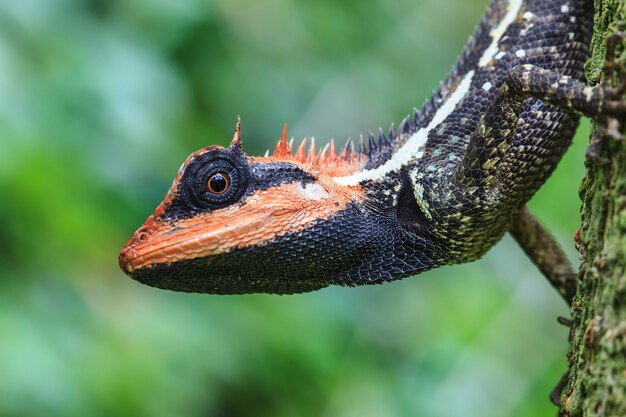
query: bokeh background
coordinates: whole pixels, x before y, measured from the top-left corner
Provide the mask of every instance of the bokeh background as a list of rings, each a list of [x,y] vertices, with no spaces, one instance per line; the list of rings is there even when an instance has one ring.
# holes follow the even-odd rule
[[[493,417],[554,415],[546,396],[566,369],[567,330],[556,323],[556,315],[567,315],[567,308],[508,236],[478,263],[438,269],[415,278],[371,288],[334,288],[299,296],[212,296],[171,293],[140,285],[123,275],[117,267],[117,252],[163,197],[179,166],[189,153],[208,144],[228,144],[237,114],[242,114],[244,148],[253,155],[273,146],[285,121],[292,136],[343,139],[400,120],[413,105],[420,105],[452,65],[485,8],[487,0],[22,0],[0,2],[0,416],[378,416]],[[579,221],[577,188],[582,175],[587,126],[585,122],[562,164],[530,205],[576,259],[572,237]]]

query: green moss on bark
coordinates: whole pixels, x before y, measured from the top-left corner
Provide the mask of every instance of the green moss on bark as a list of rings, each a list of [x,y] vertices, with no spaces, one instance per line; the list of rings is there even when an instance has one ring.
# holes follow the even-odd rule
[[[586,175],[580,187],[580,193],[583,203],[581,212],[582,220],[578,243],[582,259],[577,292],[572,308],[571,348],[568,354],[570,369],[569,383],[562,399],[562,411],[565,416],[588,417],[626,417],[626,142],[605,138],[592,148],[595,155],[595,163],[588,163]],[[587,66],[587,74],[591,84],[601,81],[605,63],[606,39],[609,34],[624,30],[626,18],[626,6],[624,0],[597,0],[595,6],[595,24],[592,45],[592,57]],[[620,46],[618,53],[620,64],[624,64],[626,56]],[[619,77],[615,75],[615,82],[619,82]]]

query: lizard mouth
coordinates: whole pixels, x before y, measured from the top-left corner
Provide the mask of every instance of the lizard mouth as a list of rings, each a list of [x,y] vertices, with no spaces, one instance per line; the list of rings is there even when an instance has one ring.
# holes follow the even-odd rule
[[[161,265],[169,265],[177,262],[209,257],[227,253],[233,250],[262,245],[275,240],[288,233],[296,233],[317,222],[325,220],[343,209],[359,195],[354,191],[339,191],[332,181],[326,181],[321,185],[316,184],[304,186],[299,182],[286,183],[266,190],[260,190],[247,197],[243,203],[181,219],[165,220],[153,215],[134,234],[119,255],[119,265],[124,272],[131,275],[139,269]]]
[[[133,237],[119,254],[119,265],[124,272],[130,275],[138,269],[163,264],[171,264],[185,259],[203,258],[227,252],[234,246],[228,242],[237,242],[237,238],[259,228],[267,223],[267,215],[246,221],[237,221],[225,222],[219,227],[215,227],[211,224],[204,224],[200,219],[189,219],[188,224],[158,227],[152,230],[147,230],[143,227],[137,231]]]

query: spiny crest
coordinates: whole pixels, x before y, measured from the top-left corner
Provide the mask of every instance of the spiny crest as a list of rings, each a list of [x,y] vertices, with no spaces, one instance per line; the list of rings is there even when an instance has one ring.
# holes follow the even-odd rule
[[[282,133],[281,138],[277,144],[274,152],[273,156],[277,158],[285,159],[291,156],[292,154],[290,143],[287,142],[287,125],[285,122]]]
[[[233,138],[231,142],[231,146],[237,147],[241,147],[241,119],[239,115],[237,117],[236,127]]]
[[[387,134],[379,127],[376,138],[374,134],[370,131],[368,135],[368,151],[367,151],[369,159],[364,169],[373,169],[385,163],[393,154],[394,150],[401,146],[402,141],[407,137],[410,130],[415,127],[411,120],[407,118],[401,123],[399,132],[398,133],[392,123]]]
[[[379,166],[388,160],[399,145],[400,138],[392,123],[387,134],[379,127],[377,138],[372,132],[369,132],[366,145],[362,135],[357,146],[353,143],[352,139],[348,139],[343,147],[339,150],[333,138],[319,150],[315,145],[315,138],[311,138],[307,153],[307,138],[303,139],[297,147],[293,147],[293,138],[288,142],[285,124],[281,137],[276,146],[272,157],[287,160],[291,159],[299,163],[309,165],[313,169],[317,169],[333,176],[348,175],[363,169],[369,169]],[[414,130],[417,126],[408,116],[401,125],[400,133],[405,135]],[[266,157],[270,155],[268,150]]]
[[[387,134],[379,127],[377,137],[370,131],[369,132],[366,145],[362,134],[356,145],[350,137],[339,151],[333,138],[322,148],[316,147],[315,138],[311,137],[309,144],[306,137],[294,148],[294,138],[287,140],[287,124],[284,124],[281,136],[272,154],[268,150],[264,156],[287,161],[291,160],[301,164],[308,165],[310,169],[320,171],[331,176],[340,176],[349,175],[364,169],[372,169],[384,163],[392,156],[394,151],[407,137],[424,123],[425,115],[429,109],[425,105],[426,111],[421,112],[415,109],[413,117],[408,116],[403,119],[397,132],[392,123]],[[231,145],[241,147],[241,124],[239,116]]]
[[[352,174],[363,168],[368,159],[368,153],[355,151],[352,141],[349,138],[339,152],[333,138],[332,140],[318,151],[316,146],[314,137],[311,138],[307,152],[307,138],[303,138],[293,154],[293,137],[289,142],[287,139],[287,125],[285,124],[280,138],[271,157],[288,161],[291,160],[301,164],[308,165],[310,169],[317,170],[331,176],[340,176]],[[265,156],[269,156],[269,151]]]

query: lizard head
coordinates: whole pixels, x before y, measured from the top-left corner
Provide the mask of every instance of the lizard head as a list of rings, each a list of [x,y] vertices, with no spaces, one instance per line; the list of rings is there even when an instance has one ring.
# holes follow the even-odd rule
[[[120,267],[133,278],[145,284],[171,290],[220,294],[261,293],[293,293],[311,291],[332,284],[347,285],[380,282],[394,277],[385,261],[397,240],[392,229],[394,215],[383,205],[378,206],[370,201],[362,184],[342,185],[336,177],[360,171],[367,162],[369,154],[353,151],[350,141],[338,154],[333,141],[318,153],[313,142],[307,155],[304,139],[294,156],[286,139],[286,127],[272,157],[248,157],[241,149],[239,122],[232,143],[228,148],[210,146],[190,155],[181,167],[169,192],[155,211],[136,232],[119,255]]]

